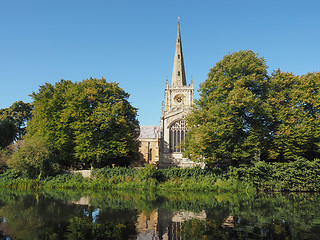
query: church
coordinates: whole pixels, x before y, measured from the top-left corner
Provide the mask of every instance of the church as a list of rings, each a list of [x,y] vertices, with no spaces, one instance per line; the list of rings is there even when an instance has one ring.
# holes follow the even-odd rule
[[[192,76],[189,86],[187,83],[185,71],[179,21],[176,40],[176,44],[171,82],[170,85],[167,77],[165,84],[164,101],[162,104],[162,113],[160,126],[140,126],[140,135],[139,137],[140,145],[139,149],[140,153],[140,160],[147,163],[158,166],[159,168],[178,167],[190,167],[195,166],[195,162],[183,157],[181,144],[183,143],[185,137],[186,131],[185,117],[192,107],[194,100],[194,86]]]

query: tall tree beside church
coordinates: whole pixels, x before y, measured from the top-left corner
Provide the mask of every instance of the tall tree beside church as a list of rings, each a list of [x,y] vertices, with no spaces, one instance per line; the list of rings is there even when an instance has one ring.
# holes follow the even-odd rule
[[[36,135],[44,138],[59,160],[59,163],[66,166],[75,165],[82,163],[87,167],[91,165],[96,166],[102,166],[112,163],[120,163],[131,157],[135,151],[136,146],[135,141],[138,122],[136,118],[137,110],[128,101],[129,95],[115,83],[109,83],[104,79],[95,79],[92,78],[76,83],[69,81],[62,80],[54,85],[47,83],[39,88],[39,92],[31,94],[34,100],[33,118],[28,125],[28,137]]]
[[[187,122],[189,130],[185,142],[185,155],[193,160],[199,160],[209,163],[216,163],[225,159],[241,162],[249,161],[253,159],[258,160],[265,158],[266,150],[265,148],[268,144],[267,128],[270,126],[270,108],[264,101],[268,79],[267,71],[267,67],[263,58],[251,51],[241,51],[226,55],[223,59],[210,69],[207,80],[200,85],[200,99],[196,101],[192,111],[187,118]]]
[[[304,157],[310,160],[320,157],[320,73],[311,73],[301,76],[296,76],[291,73],[282,72],[279,70],[273,73],[269,86],[267,102],[272,107],[273,123],[273,130],[270,134],[272,137],[272,143],[269,150],[270,159],[274,161],[288,161],[296,159],[298,157]]]

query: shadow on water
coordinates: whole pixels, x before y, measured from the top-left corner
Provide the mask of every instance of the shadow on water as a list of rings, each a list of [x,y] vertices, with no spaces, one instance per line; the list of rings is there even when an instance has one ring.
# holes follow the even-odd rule
[[[208,193],[182,192],[173,194],[146,192],[124,192],[120,191],[104,192],[91,192],[61,191],[40,192],[16,191],[0,190],[0,239],[320,239],[320,194],[311,193],[269,194],[260,193],[247,195],[248,194]]]

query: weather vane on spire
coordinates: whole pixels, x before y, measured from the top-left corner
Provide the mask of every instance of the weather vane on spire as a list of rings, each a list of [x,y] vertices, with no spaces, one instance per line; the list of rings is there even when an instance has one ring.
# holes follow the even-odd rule
[[[178,17],[178,25],[180,22],[180,17]]]

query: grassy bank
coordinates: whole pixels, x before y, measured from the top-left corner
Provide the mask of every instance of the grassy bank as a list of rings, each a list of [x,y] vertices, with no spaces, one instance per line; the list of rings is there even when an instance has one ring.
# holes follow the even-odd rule
[[[230,167],[224,170],[217,168],[207,169],[193,168],[183,169],[175,168],[158,170],[149,166],[140,169],[118,168],[105,168],[93,170],[91,178],[84,178],[79,174],[72,174],[68,173],[49,177],[41,180],[28,179],[10,170],[0,175],[0,188],[25,189],[52,189],[105,190],[141,190],[164,191],[168,192],[185,191],[204,192],[209,191],[232,192],[273,191],[309,191],[313,192],[320,191],[320,160],[308,161],[301,159],[288,163],[272,163],[258,162],[250,166],[245,165],[241,165],[237,167]]]

